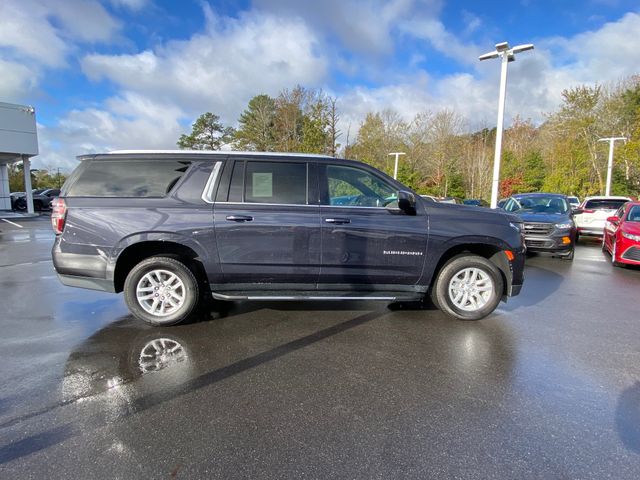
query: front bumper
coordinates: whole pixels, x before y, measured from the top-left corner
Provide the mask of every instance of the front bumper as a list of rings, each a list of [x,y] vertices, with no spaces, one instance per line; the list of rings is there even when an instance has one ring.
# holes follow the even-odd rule
[[[548,236],[534,235],[525,235],[525,243],[528,252],[568,253],[574,248],[575,238],[575,233],[566,231],[562,232],[558,232]],[[569,238],[569,243],[565,243],[564,238]]]

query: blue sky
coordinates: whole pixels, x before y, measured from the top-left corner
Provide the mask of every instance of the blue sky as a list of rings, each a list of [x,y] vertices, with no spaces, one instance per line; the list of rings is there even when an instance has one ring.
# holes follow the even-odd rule
[[[0,101],[31,104],[37,108],[41,154],[34,164],[39,167],[73,167],[75,154],[123,148],[170,148],[200,113],[211,110],[232,126],[251,97],[260,93],[274,94],[298,84],[323,90],[338,97],[343,131],[355,132],[367,112],[392,108],[408,121],[418,112],[452,108],[465,116],[469,130],[492,125],[496,118],[498,61],[478,62],[477,55],[493,49],[495,42],[534,43],[536,50],[522,54],[510,67],[507,106],[508,121],[517,115],[539,122],[558,105],[562,89],[581,84],[610,83],[640,72],[640,4],[635,0],[536,1],[490,2],[419,0],[366,1],[354,0],[329,0],[310,2],[298,0],[211,1],[111,0],[1,0],[0,11]]]

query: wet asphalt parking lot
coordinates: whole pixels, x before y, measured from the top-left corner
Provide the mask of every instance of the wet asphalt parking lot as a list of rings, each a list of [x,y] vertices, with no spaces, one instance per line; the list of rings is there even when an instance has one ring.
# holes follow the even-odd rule
[[[574,262],[539,256],[528,259],[524,291],[481,322],[450,321],[435,309],[390,308],[380,303],[234,303],[221,313],[202,313],[198,323],[161,329],[148,327],[128,315],[122,296],[65,287],[56,278],[49,255],[53,236],[46,216],[31,220],[11,220],[23,228],[0,221],[0,320],[2,344],[0,351],[0,478],[352,478],[356,479],[443,478],[640,479],[640,269],[613,268],[597,242],[579,244]]]

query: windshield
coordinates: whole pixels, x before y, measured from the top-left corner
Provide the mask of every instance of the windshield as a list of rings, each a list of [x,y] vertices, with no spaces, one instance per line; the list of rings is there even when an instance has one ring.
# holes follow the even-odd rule
[[[569,206],[567,202],[564,198],[556,196],[534,195],[530,196],[522,196],[511,198],[505,207],[505,210],[515,213],[529,213],[552,214],[566,214],[569,210]]]
[[[640,205],[635,205],[630,208],[628,213],[627,216],[626,221],[631,222],[639,222],[640,224]]]

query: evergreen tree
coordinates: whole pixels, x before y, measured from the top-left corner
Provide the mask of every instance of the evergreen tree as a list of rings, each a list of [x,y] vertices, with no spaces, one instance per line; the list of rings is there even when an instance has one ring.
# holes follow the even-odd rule
[[[235,146],[242,150],[255,151],[274,151],[276,147],[275,128],[276,106],[275,100],[268,95],[262,94],[254,97],[250,100],[247,108],[241,115],[239,121],[239,127],[235,133]]]
[[[230,142],[233,137],[233,127],[224,127],[220,122],[218,116],[210,112],[206,112],[197,119],[192,126],[192,131],[190,135],[182,134],[177,143],[179,149],[206,150],[218,150],[224,145]]]

